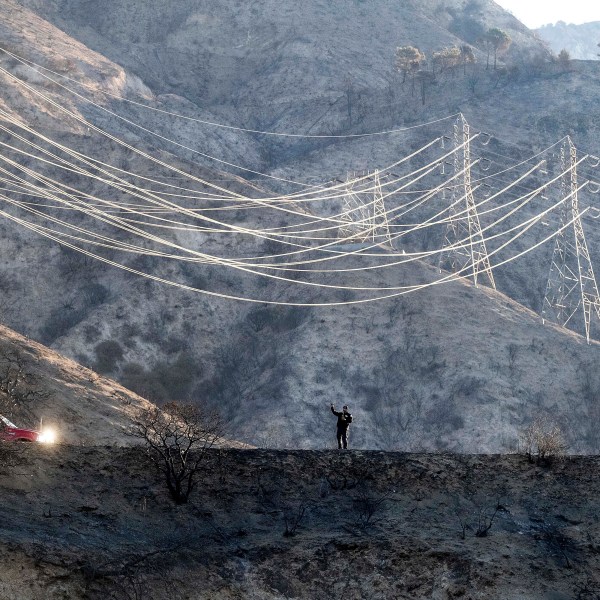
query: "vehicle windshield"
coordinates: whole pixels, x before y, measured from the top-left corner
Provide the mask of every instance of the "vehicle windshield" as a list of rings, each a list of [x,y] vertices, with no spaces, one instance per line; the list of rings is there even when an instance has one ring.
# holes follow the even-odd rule
[[[4,416],[0,415],[0,419],[5,426],[13,428],[18,428],[12,422],[5,417]]]

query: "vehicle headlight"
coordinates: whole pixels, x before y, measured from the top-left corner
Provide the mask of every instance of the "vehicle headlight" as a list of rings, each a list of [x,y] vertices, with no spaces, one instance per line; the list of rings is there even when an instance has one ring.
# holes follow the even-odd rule
[[[51,444],[55,443],[56,439],[56,434],[54,430],[48,428],[43,430],[39,435],[38,440],[40,443]]]

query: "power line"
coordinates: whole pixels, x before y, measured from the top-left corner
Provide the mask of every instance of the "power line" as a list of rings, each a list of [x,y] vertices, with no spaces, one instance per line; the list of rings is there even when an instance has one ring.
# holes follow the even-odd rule
[[[550,182],[545,182],[525,195],[484,212],[513,207],[490,225],[481,227],[478,207],[510,190],[527,189],[520,182],[540,167],[540,163],[482,202],[475,201],[475,180],[471,177],[472,157],[470,129],[463,116],[459,117],[453,150],[406,175],[382,182],[378,174],[354,178],[348,190],[342,191],[343,186],[315,187],[310,191],[266,198],[250,198],[186,173],[142,151],[93,125],[1,69],[8,76],[74,118],[152,162],[220,192],[210,200],[238,202],[248,208],[277,210],[300,201],[320,202],[355,197],[359,194],[372,193],[373,199],[329,217],[310,215],[313,221],[327,226],[307,230],[307,223],[293,224],[270,229],[245,227],[204,216],[200,211],[168,201],[155,191],[139,187],[116,175],[110,165],[99,166],[99,162],[42,136],[43,140],[84,165],[87,169],[50,153],[58,163],[41,158],[53,167],[67,168],[83,177],[93,177],[104,185],[137,199],[138,203],[119,203],[91,196],[26,167],[0,154],[0,158],[10,168],[0,168],[4,182],[17,188],[16,194],[33,192],[71,210],[76,210],[120,231],[168,248],[168,252],[147,248],[79,227],[50,215],[29,204],[1,196],[8,204],[76,232],[76,235],[29,222],[5,211],[1,214],[39,234],[99,260],[153,280],[219,297],[273,304],[328,306],[369,302],[413,292],[470,275],[477,284],[478,273],[483,273],[494,287],[493,270],[514,260],[574,226],[580,285],[586,276],[593,281],[595,292],[582,297],[584,313],[594,307],[600,318],[600,301],[592,272],[581,266],[583,258],[591,263],[580,222],[586,211],[578,211],[577,192],[588,184],[578,185],[576,167],[582,161],[572,151],[570,164],[561,166],[563,182],[568,171],[571,179],[570,191],[551,207],[502,232],[483,235],[530,204]],[[292,268],[333,260],[370,257],[386,263],[331,270],[307,269],[305,273],[344,273],[392,267],[440,253],[445,249],[410,254],[392,262],[386,259],[403,256],[398,252],[368,254],[363,247],[353,251],[337,250],[336,245],[368,240],[366,250],[374,250],[383,240],[391,245],[398,238],[449,222],[454,224],[467,223],[464,233],[447,245],[446,250],[467,252],[471,259],[454,273],[425,284],[406,286],[371,286],[341,285],[287,278],[269,271],[304,270]],[[236,269],[239,273],[264,277],[287,284],[335,290],[350,290],[370,295],[363,299],[339,302],[279,302],[201,290],[123,265],[82,248],[77,244],[93,244],[102,248]],[[298,249],[264,258],[281,260],[302,254],[319,252],[332,255],[293,262],[257,263],[258,257],[233,259],[195,250],[150,233],[141,227],[149,224],[136,219],[150,219],[167,228],[167,220],[157,216],[163,211],[212,224],[205,233],[218,234],[224,231],[287,244]],[[517,254],[493,265],[489,258],[506,250],[558,207],[564,207],[568,200],[571,212],[562,216],[560,229]],[[454,160],[454,175],[400,206],[386,207],[385,199],[414,185],[437,169],[449,156]],[[395,222],[446,189],[453,191],[452,203],[436,216],[410,224]],[[335,229],[356,211],[361,215],[352,221],[358,229],[318,245],[307,245],[289,240],[327,240],[309,234]],[[486,176],[482,180],[502,181],[503,175],[533,159],[529,159]],[[508,238],[490,253],[486,248],[486,241]],[[293,208],[284,210],[295,217],[307,218],[307,214]],[[406,161],[406,157],[390,166],[387,172]],[[463,211],[456,208],[459,202],[467,203]],[[122,213],[136,215],[134,219],[121,217]],[[38,152],[49,153],[40,146],[34,145]],[[98,170],[104,177],[95,176],[90,170]],[[26,131],[38,135],[32,129],[18,125]],[[32,145],[26,138],[17,136],[24,143]],[[171,226],[183,226],[184,222],[173,222]],[[9,169],[22,171],[24,178]],[[423,148],[431,148],[435,140]],[[585,329],[589,341],[588,322]],[[456,190],[463,190],[460,199]],[[395,226],[399,232],[390,233]]]
[[[259,130],[213,122],[158,108],[126,98],[120,95],[109,92],[100,88],[94,88],[90,85],[51,70],[30,60],[15,54],[1,47],[0,49],[16,60],[27,66],[37,73],[60,85],[55,81],[37,70],[41,69],[56,76],[88,89],[98,91],[103,94],[143,108],[163,114],[214,127],[266,136],[308,139],[346,139],[375,137],[401,133],[438,124],[456,117],[457,114],[441,117],[425,123],[421,123],[410,126],[381,131],[358,134],[302,134]],[[72,92],[77,93],[64,86],[60,86]]]

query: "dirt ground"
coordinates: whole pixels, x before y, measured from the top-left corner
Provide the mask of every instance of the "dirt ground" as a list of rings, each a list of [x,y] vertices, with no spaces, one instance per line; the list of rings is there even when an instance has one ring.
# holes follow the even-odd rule
[[[138,448],[56,446],[52,448],[28,447],[4,459],[0,477],[0,598],[25,600],[90,598],[185,599],[401,599],[595,600],[600,597],[600,458],[572,457],[550,467],[538,467],[519,456],[425,455],[360,451],[287,451],[222,449],[210,451],[200,483],[187,505],[176,506]]]

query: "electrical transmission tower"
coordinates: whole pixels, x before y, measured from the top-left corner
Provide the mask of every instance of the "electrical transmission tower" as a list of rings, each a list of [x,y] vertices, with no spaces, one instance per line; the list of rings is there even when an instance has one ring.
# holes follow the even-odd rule
[[[585,237],[579,208],[578,195],[577,150],[568,136],[561,149],[560,155],[562,176],[560,182],[561,196],[564,200],[561,206],[560,231],[556,237],[549,276],[542,308],[542,318],[565,327],[575,327],[583,325],[587,342],[589,343],[592,313],[592,309],[600,320],[600,297]],[[572,220],[573,230],[567,226]]]
[[[379,174],[376,170],[372,177],[366,180],[369,190],[355,189],[354,181],[347,177],[346,195],[344,197],[341,219],[345,223],[339,227],[338,238],[344,238],[352,237],[353,241],[363,243],[368,241],[378,244],[388,244],[391,248],[392,244],[387,214]]]
[[[440,270],[444,269],[473,278],[476,287],[480,279],[485,279],[490,287],[496,288],[493,274],[483,235],[471,184],[470,126],[461,113],[454,125],[454,145],[453,164],[455,177],[451,195],[451,204],[447,226],[444,239],[444,249],[440,255],[439,266]],[[464,245],[460,247],[452,247],[462,241]]]

